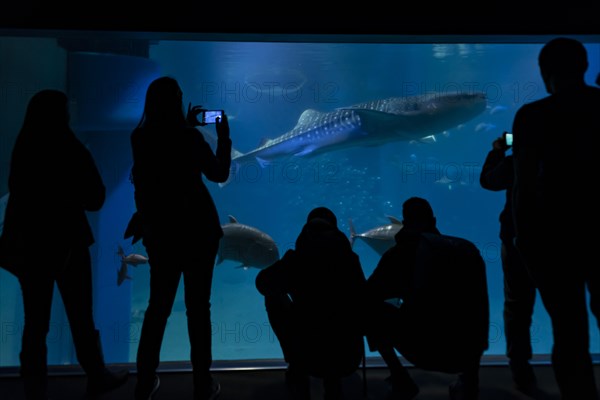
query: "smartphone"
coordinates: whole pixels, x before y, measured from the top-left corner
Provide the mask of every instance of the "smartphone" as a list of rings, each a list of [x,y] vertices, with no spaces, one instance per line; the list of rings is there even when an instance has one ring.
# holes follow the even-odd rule
[[[216,123],[217,119],[217,118],[222,119],[223,114],[223,110],[206,110],[202,112],[202,123],[207,124],[212,124]]]
[[[512,146],[513,144],[513,134],[511,133],[505,132],[504,134],[504,138],[506,146]]]

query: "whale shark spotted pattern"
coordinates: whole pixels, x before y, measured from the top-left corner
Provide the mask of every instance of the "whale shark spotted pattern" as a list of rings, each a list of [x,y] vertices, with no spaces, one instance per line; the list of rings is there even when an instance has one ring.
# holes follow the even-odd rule
[[[263,166],[275,160],[290,157],[302,157],[354,146],[374,146],[401,140],[407,141],[419,140],[455,127],[472,119],[484,111],[487,105],[485,94],[477,93],[430,93],[416,96],[387,98],[336,109],[330,112],[321,112],[311,109],[305,110],[301,115],[296,126],[290,131],[278,137],[264,141],[260,146],[246,153],[241,153],[237,149],[233,151],[232,162],[239,165],[248,162],[257,162]]]

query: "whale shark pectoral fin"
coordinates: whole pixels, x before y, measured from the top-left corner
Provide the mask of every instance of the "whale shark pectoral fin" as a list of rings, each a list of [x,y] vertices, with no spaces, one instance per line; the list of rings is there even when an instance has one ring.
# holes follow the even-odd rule
[[[229,222],[232,223],[238,223],[237,219],[233,216],[232,215],[228,215]]]
[[[315,146],[307,146],[300,151],[294,154],[294,156],[299,157],[304,156],[313,152],[317,147]]]
[[[271,162],[262,158],[258,157],[255,157],[256,160],[261,167],[262,168],[264,168],[272,164],[271,163]]]

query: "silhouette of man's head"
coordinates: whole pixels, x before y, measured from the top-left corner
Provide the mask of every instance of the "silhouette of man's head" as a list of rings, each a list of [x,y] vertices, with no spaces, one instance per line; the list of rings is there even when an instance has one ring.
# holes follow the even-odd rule
[[[334,227],[337,227],[337,219],[334,213],[329,209],[325,207],[317,207],[310,212],[307,217],[307,222],[317,219],[323,220],[327,222]]]
[[[560,37],[549,41],[543,47],[539,54],[538,61],[541,74],[547,86],[548,91],[552,94],[553,90],[548,85],[556,80],[583,80],[584,75],[588,67],[587,51],[583,44],[575,39]]]
[[[403,229],[411,230],[421,232],[437,232],[436,225],[436,220],[431,206],[427,200],[419,197],[411,197],[404,202],[402,210],[403,220]]]

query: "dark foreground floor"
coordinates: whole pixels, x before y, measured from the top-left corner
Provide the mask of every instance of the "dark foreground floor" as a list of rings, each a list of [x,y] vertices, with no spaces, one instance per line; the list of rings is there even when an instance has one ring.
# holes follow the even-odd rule
[[[221,382],[222,392],[219,400],[282,400],[291,399],[286,390],[283,369],[216,370],[213,375]],[[513,400],[526,399],[560,400],[550,365],[535,365],[536,374],[540,383],[540,392],[531,398],[514,389],[508,367],[504,365],[496,365],[482,366],[480,375],[481,383],[480,400]],[[366,397],[364,391],[362,369],[344,380],[344,393],[347,400],[367,399],[371,400],[384,399],[389,388],[384,380],[388,375],[386,368],[368,367],[366,371]],[[153,400],[192,400],[192,387],[191,372],[184,370],[167,370],[160,373],[161,385]],[[410,372],[421,390],[416,400],[448,400],[448,386],[454,379],[453,375],[430,372],[410,368]],[[49,384],[49,395],[52,400],[73,400],[87,399],[84,394],[86,381],[84,375],[72,374],[52,374]],[[18,377],[4,374],[0,376],[0,400],[22,400],[23,396],[21,382]],[[108,394],[98,397],[97,400],[127,399],[132,400],[136,376],[133,372],[126,385]],[[312,400],[322,400],[321,381],[313,379],[311,383]],[[600,377],[600,366],[596,365],[597,376]]]

